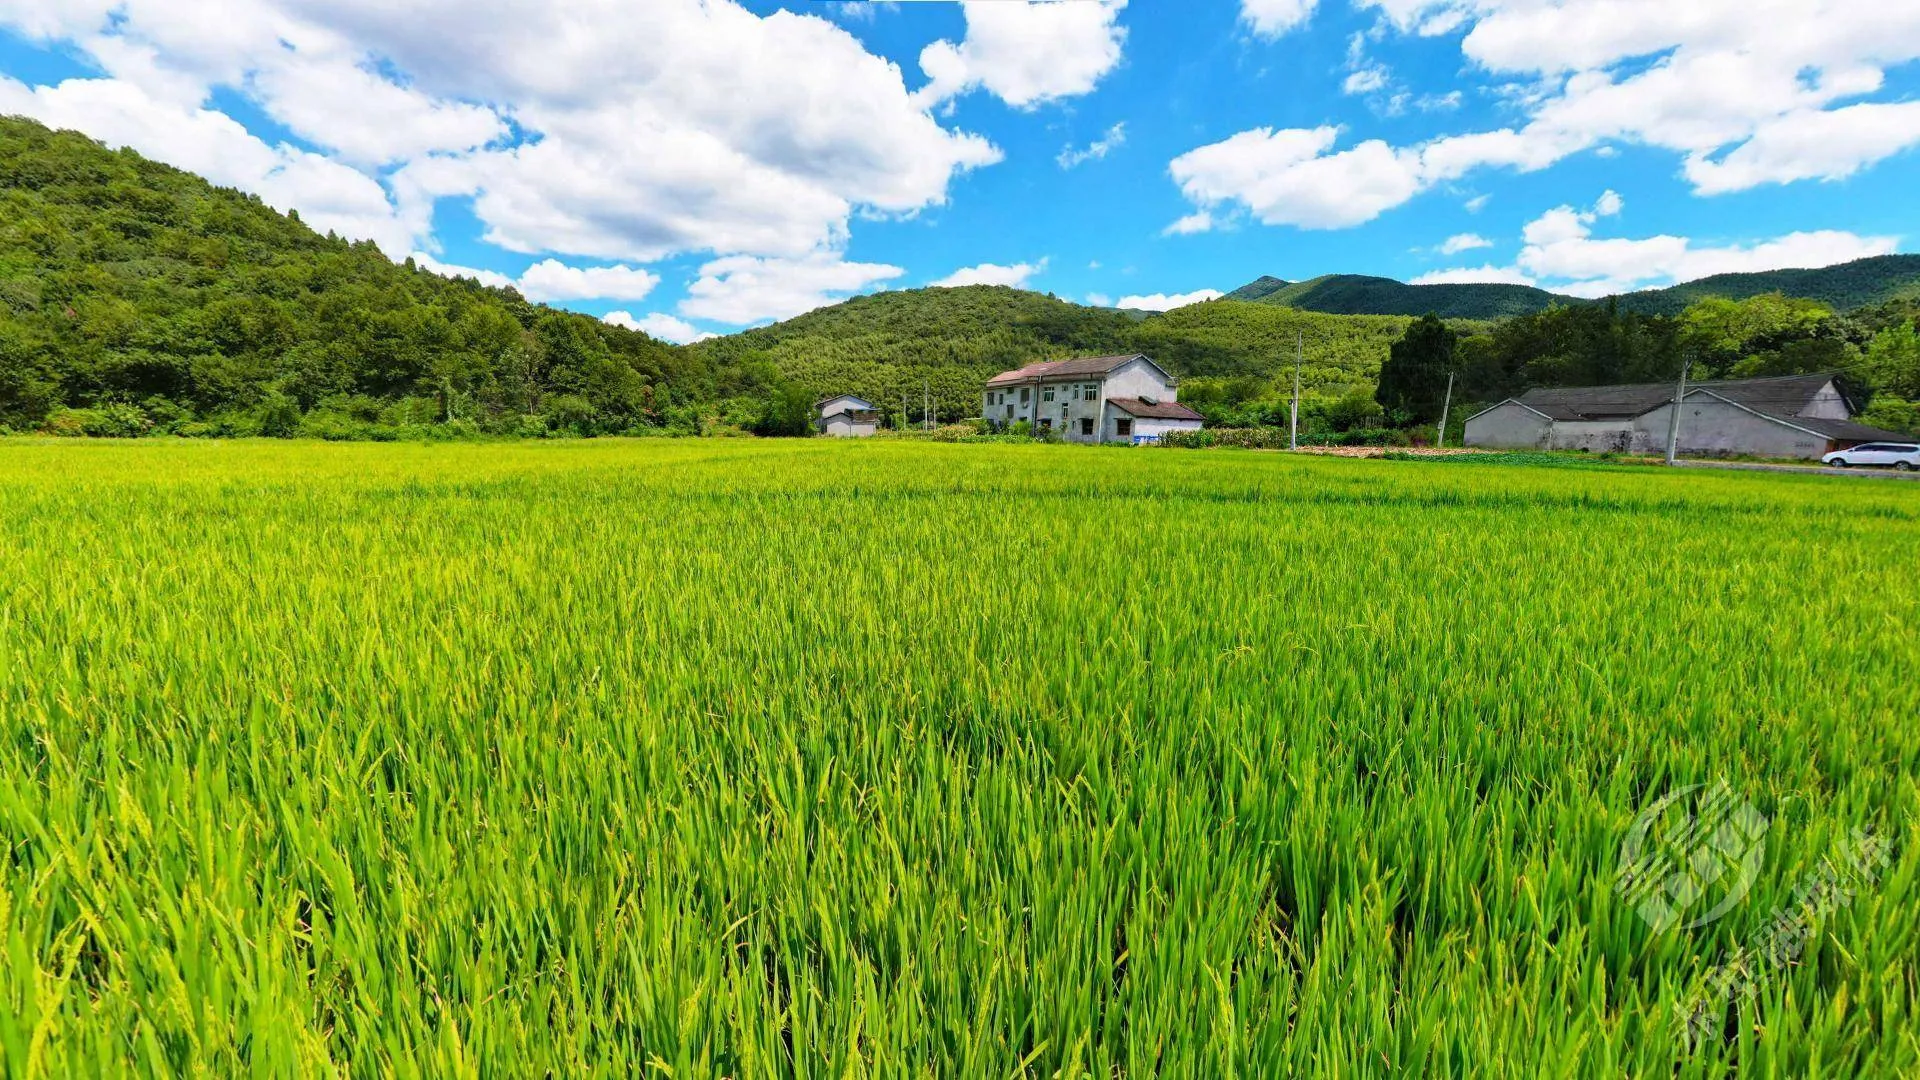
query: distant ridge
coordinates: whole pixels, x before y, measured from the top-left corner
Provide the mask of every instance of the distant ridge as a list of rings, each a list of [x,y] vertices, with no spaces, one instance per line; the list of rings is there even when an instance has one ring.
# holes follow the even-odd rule
[[[1416,316],[1433,313],[1445,318],[1492,319],[1534,313],[1555,305],[1572,306],[1598,302],[1517,284],[1409,284],[1388,278],[1359,275],[1328,275],[1292,284],[1265,276],[1230,293],[1226,297],[1328,314]],[[1739,300],[1776,291],[1795,298],[1816,300],[1842,311],[1920,295],[1920,255],[1891,255],[1866,258],[1829,267],[1718,275],[1663,289],[1647,290],[1611,297],[1623,309],[1650,314],[1676,315],[1693,303],[1710,296]]]
[[[1289,282],[1270,276],[1264,276],[1227,294],[1221,299],[1241,301],[1259,301],[1289,287]]]

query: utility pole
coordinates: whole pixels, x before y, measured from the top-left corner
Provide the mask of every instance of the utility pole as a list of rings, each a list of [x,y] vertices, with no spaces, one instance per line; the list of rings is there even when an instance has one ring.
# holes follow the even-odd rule
[[[1443,409],[1438,433],[1437,448],[1444,449],[1448,417],[1450,410],[1451,395],[1454,383],[1455,374],[1450,371],[1448,385],[1443,405]]]
[[[930,431],[931,427],[930,384],[930,380],[923,379],[923,430]]]
[[[1681,410],[1687,391],[1687,384],[1691,360],[1688,358],[1684,360],[1676,394],[1672,406],[1666,460],[1667,465],[1672,466],[1676,464],[1681,420]]]
[[[1296,335],[1296,365],[1290,415],[1290,450],[1298,451],[1298,427],[1301,386],[1301,370],[1303,359],[1303,335],[1297,330]]]

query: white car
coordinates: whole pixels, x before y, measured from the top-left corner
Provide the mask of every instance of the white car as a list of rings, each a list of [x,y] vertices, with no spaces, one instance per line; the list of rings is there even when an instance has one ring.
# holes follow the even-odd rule
[[[1905,443],[1866,443],[1825,455],[1821,460],[1827,465],[1843,468],[1854,466],[1890,466],[1901,471],[1910,471],[1920,467],[1920,445]]]

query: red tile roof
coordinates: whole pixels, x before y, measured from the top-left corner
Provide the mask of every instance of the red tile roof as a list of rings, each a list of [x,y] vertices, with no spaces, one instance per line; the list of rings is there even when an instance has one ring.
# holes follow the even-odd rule
[[[987,382],[988,387],[1010,385],[1046,379],[1104,375],[1121,367],[1135,359],[1141,358],[1141,353],[1113,356],[1094,357],[1035,363],[1016,369],[1000,373]]]

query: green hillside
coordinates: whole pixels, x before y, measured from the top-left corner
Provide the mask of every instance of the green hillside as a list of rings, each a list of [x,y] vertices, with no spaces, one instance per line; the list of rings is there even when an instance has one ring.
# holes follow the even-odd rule
[[[1263,299],[1288,287],[1290,283],[1281,279],[1269,276],[1263,276],[1257,280],[1224,295],[1221,299],[1244,301],[1255,301]]]
[[[1621,308],[1651,314],[1677,315],[1697,301],[1714,297],[1739,300],[1772,293],[1820,302],[1840,312],[1908,299],[1920,299],[1920,255],[1890,255],[1868,258],[1819,269],[1787,269],[1758,273],[1717,275],[1673,287],[1628,294],[1619,298]]]
[[[1522,285],[1489,283],[1412,285],[1388,278],[1341,274],[1289,284],[1273,277],[1262,277],[1226,297],[1331,314],[1417,316],[1429,313],[1456,319],[1496,319],[1541,312],[1554,305],[1575,306],[1596,302]],[[1920,255],[1892,255],[1864,259],[1825,268],[1780,270],[1761,273],[1719,275],[1668,288],[1625,294],[1616,298],[1621,308],[1647,314],[1678,315],[1696,301],[1712,297],[1743,299],[1771,293],[1819,301],[1841,311],[1920,296]]]
[[[981,385],[995,373],[1038,360],[1136,351],[1146,353],[1180,377],[1291,377],[1297,339],[1304,347],[1306,384],[1336,391],[1368,383],[1410,319],[1402,317],[1344,317],[1223,299],[1146,317],[1071,304],[1049,296],[995,285],[888,292],[859,298],[764,328],[707,341],[692,347],[719,367],[752,370],[766,363],[816,396],[853,392],[897,412],[904,394],[911,412],[919,410],[923,389],[930,389],[943,416],[954,417],[977,413]]]
[[[1446,318],[1469,319],[1492,319],[1532,313],[1568,299],[1534,288],[1511,284],[1411,285],[1387,278],[1356,275],[1328,275],[1288,286],[1265,294],[1258,302],[1329,314],[1418,316],[1430,313]]]
[[[674,401],[708,400],[738,388],[705,357],[583,316],[532,305],[511,290],[494,290],[393,263],[372,245],[321,235],[247,194],[214,187],[199,177],[25,120],[0,117],[0,425],[29,430],[53,422],[104,434],[134,434],[153,429],[210,433],[289,428],[317,415],[333,430],[437,421],[449,414],[477,425],[523,431],[551,420],[579,430],[616,430],[660,422]]]

